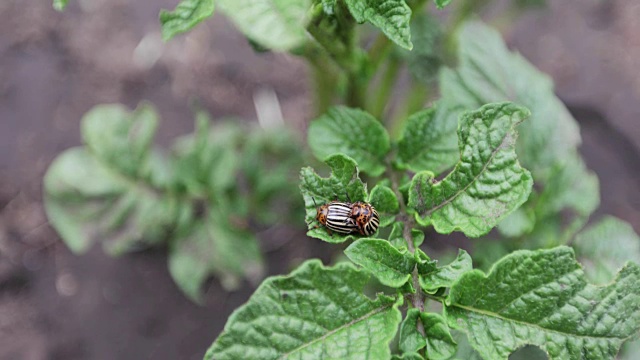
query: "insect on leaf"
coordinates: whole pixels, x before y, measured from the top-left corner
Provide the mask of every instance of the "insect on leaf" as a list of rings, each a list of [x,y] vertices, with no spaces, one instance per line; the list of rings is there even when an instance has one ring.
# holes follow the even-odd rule
[[[337,200],[345,201],[350,200],[353,202],[358,201],[364,201],[367,197],[366,186],[359,178],[359,174],[356,162],[352,159],[343,155],[335,155],[330,157],[325,161],[332,171],[330,177],[326,178],[320,177],[312,168],[306,167],[301,170],[300,177],[300,189],[305,202],[306,216],[305,220],[309,225],[309,230],[306,235],[329,242],[336,243],[340,243],[352,238],[354,236],[335,233],[329,235],[326,230],[319,225],[315,219],[318,206]]]

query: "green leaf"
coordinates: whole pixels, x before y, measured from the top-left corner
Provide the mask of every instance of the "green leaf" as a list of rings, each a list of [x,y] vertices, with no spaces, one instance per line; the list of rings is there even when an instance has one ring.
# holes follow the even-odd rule
[[[393,355],[391,358],[391,360],[424,360],[424,358],[420,355],[416,353],[405,353],[401,355]]]
[[[573,236],[586,222],[588,218],[597,208],[600,202],[599,191],[599,182],[597,176],[588,170],[578,154],[574,153],[566,159],[565,163],[559,163],[551,169],[548,181],[544,182],[544,188],[536,200],[534,210],[538,222],[548,221],[549,218],[558,218],[560,212],[566,209],[571,211],[572,218],[564,228],[564,233],[554,237],[560,242],[565,242]]]
[[[330,108],[326,114],[315,120],[310,124],[308,134],[308,142],[313,153],[320,161],[334,154],[341,153],[353,158],[362,170],[374,176],[382,174],[385,169],[385,157],[391,148],[388,134],[380,122],[371,115],[361,110],[340,106]]]
[[[411,23],[411,38],[414,45],[412,51],[405,51],[405,55],[407,59],[407,64],[409,71],[414,79],[418,82],[426,85],[433,82],[436,78],[443,61],[442,56],[443,50],[441,45],[443,34],[439,20],[434,16],[428,13],[422,11],[414,14],[414,18]]]
[[[459,249],[456,259],[446,266],[438,267],[434,269],[430,266],[423,269],[419,266],[418,268],[420,277],[419,278],[421,287],[428,293],[433,293],[441,287],[450,287],[465,273],[472,270],[472,260],[468,253],[464,249]]]
[[[375,276],[384,285],[396,288],[401,286],[411,277],[411,273],[415,266],[415,260],[411,255],[405,251],[404,254],[394,247],[387,240],[366,238],[357,240],[345,249],[345,253],[350,260],[366,269]]]
[[[398,45],[408,50],[412,49],[410,25],[411,15],[411,10],[404,0],[345,0],[350,12],[358,23],[363,23],[367,21],[382,31],[387,37]]]
[[[87,147],[67,150],[53,162],[44,179],[44,203],[49,220],[73,252],[85,252],[94,242],[101,242],[110,253],[116,254],[150,245],[169,245],[169,269],[176,282],[186,295],[197,301],[200,295],[200,287],[209,275],[216,274],[226,288],[236,288],[242,275],[255,283],[262,275],[262,261],[255,237],[240,228],[244,218],[237,217],[244,199],[238,191],[236,181],[237,156],[235,147],[239,142],[240,128],[219,126],[210,132],[208,115],[198,112],[196,133],[176,141],[171,158],[163,158],[160,152],[151,148],[158,117],[149,105],[142,105],[131,113],[119,105],[96,106],[84,116],[82,126],[82,134]]]
[[[414,254],[416,260],[417,266],[418,274],[426,274],[437,271],[437,260],[432,260],[425,252],[418,248],[416,248]]]
[[[402,249],[407,249],[407,243],[404,237],[404,223],[400,222],[395,222],[393,225],[392,230],[389,237],[389,241],[393,246],[402,251]],[[417,229],[411,229],[411,235],[414,247],[416,249],[421,245],[424,240],[425,236],[421,230]]]
[[[511,100],[532,110],[531,118],[520,127],[517,152],[521,161],[534,175],[536,181],[546,179],[550,168],[554,163],[571,155],[580,142],[579,128],[576,122],[561,101],[554,95],[552,82],[550,78],[533,67],[528,61],[518,54],[510,52],[498,32],[478,21],[471,21],[464,24],[457,36],[458,48],[458,67],[454,70],[445,70],[441,72],[440,86],[443,98],[468,110],[476,108],[486,103]]]
[[[402,352],[407,353],[417,353],[421,348],[427,347],[426,353],[428,359],[439,360],[444,360],[449,358],[456,352],[456,344],[450,332],[445,320],[441,315],[433,313],[422,313],[416,308],[407,309],[407,314],[401,326],[400,332],[399,347]],[[418,322],[419,320],[425,335],[422,335],[418,330]]]
[[[580,232],[576,237],[573,244],[580,262],[584,264],[587,277],[592,281],[598,284],[602,284],[610,282],[621,265],[628,261],[632,261],[640,265],[640,238],[635,232],[630,224],[615,217],[607,216],[595,224]]]
[[[398,161],[400,167],[417,172],[429,170],[438,174],[452,167],[459,158],[459,153],[455,131],[457,127],[457,116],[460,111],[451,111],[449,106],[441,101],[436,107],[419,111],[409,117],[403,135],[398,144]]]
[[[101,241],[111,253],[117,254],[143,244],[154,244],[160,242],[173,227],[177,214],[191,205],[162,192],[171,175],[160,155],[149,149],[157,122],[156,113],[147,105],[140,106],[135,112],[129,112],[120,105],[95,106],[82,120],[82,130],[87,148],[72,148],[59,155],[50,166],[44,179],[44,205],[50,222],[71,250],[77,253],[85,252],[93,243]]]
[[[176,7],[174,11],[160,10],[159,19],[162,26],[162,35],[165,42],[178,34],[186,32],[190,30],[201,22],[212,16],[214,11],[214,0],[182,0]]]
[[[618,360],[635,360],[640,352],[640,339],[636,339],[626,342],[624,345],[621,352],[618,356]]]
[[[332,359],[383,359],[391,357],[389,343],[394,337],[402,317],[398,308],[401,300],[379,294],[374,301],[361,293],[370,276],[366,272],[357,270],[349,264],[343,263],[330,268],[323,267],[317,259],[306,262],[290,275],[272,277],[264,281],[245,305],[236,310],[229,319],[224,330],[205,355],[205,360],[246,359],[264,360],[289,358]]]
[[[323,11],[328,15],[334,15],[335,13],[335,8],[337,0],[321,0],[322,8],[323,6]]]
[[[213,211],[204,221],[194,222],[182,237],[177,235],[169,254],[169,270],[172,277],[184,293],[197,302],[201,301],[200,290],[202,285],[210,275],[214,274],[219,278],[226,289],[232,290],[238,287],[242,277],[247,277],[252,282],[256,282],[264,276],[264,266],[260,250],[254,236],[250,233],[230,226],[224,213],[217,211]]]
[[[389,226],[395,219],[395,214],[397,214],[399,210],[399,202],[392,189],[384,185],[379,184],[374,187],[370,193],[368,201],[379,212],[380,218],[380,226],[381,228]]]
[[[448,5],[451,1],[452,0],[434,0],[434,2],[439,9],[441,9]]]
[[[454,340],[457,344],[456,353],[450,358],[453,360],[484,360],[475,350],[468,341],[467,336],[463,331],[452,330],[451,333]]]
[[[150,149],[158,122],[158,114],[150,104],[143,103],[133,112],[128,111],[123,105],[117,104],[96,106],[84,115],[81,126],[83,140],[91,153],[107,166],[113,167],[127,176],[142,176],[146,169],[141,166],[149,156]]]
[[[474,335],[468,338],[474,348],[486,359],[507,359],[510,353],[527,344],[539,346],[553,359],[613,359],[623,342],[635,335],[640,328],[640,267],[629,262],[619,273],[614,282],[602,287],[589,284],[585,281],[584,274],[571,249],[565,246],[548,250],[529,251],[523,250],[514,252],[496,263],[487,275],[478,270],[467,272],[452,286],[445,304],[445,312],[450,326]]]
[[[267,48],[279,51],[287,51],[303,44],[307,39],[305,27],[308,20],[306,15],[311,4],[311,0],[218,0],[217,3],[220,8],[248,38]]]
[[[365,201],[367,195],[366,186],[359,178],[359,174],[356,163],[353,159],[343,155],[335,155],[326,159],[326,163],[331,168],[332,172],[330,178],[323,178],[316,174],[312,168],[306,167],[301,170],[300,177],[300,188],[305,202],[306,216],[305,220],[309,226],[308,236],[316,238],[333,243],[340,243],[352,238],[354,235],[346,235],[335,233],[329,235],[325,229],[320,227],[315,220],[317,207],[331,201],[340,199],[347,202],[347,197],[353,201]]]
[[[501,234],[507,237],[519,237],[529,233],[533,230],[536,222],[535,213],[527,207],[527,202],[523,206],[517,209],[507,216],[499,223],[497,227]]]
[[[400,350],[404,353],[417,353],[418,351],[426,346],[426,341],[423,335],[418,332],[418,324],[420,317],[420,310],[416,308],[409,308],[405,318],[402,322],[400,329],[399,340],[398,345]]]
[[[84,148],[72,148],[59,155],[50,166],[44,179],[44,205],[50,223],[73,252],[82,253],[88,250],[93,243],[102,242],[109,252],[117,254],[138,246],[142,243],[151,244],[160,242],[171,228],[177,211],[181,205],[173,198],[160,196],[156,190],[143,180],[126,177],[115,169],[111,168]]]
[[[453,338],[444,318],[439,314],[422,312],[424,313],[420,313],[420,318],[424,328],[426,341],[428,359],[435,360],[442,360],[449,359],[456,351],[456,343]]]
[[[172,150],[172,161],[176,169],[177,176],[174,184],[181,190],[185,189],[190,194],[202,197],[220,197],[222,193],[235,186],[237,181],[237,172],[240,161],[236,148],[243,140],[241,136],[243,130],[232,123],[217,126],[214,131],[210,129],[210,121],[207,114],[198,113],[196,119],[196,130],[194,134],[185,136],[175,141]]]
[[[63,11],[66,6],[67,6],[68,2],[68,0],[53,0],[53,8],[58,11]]]
[[[270,130],[257,129],[251,132],[244,145],[244,152],[242,158],[242,172],[246,179],[250,189],[251,209],[252,216],[259,222],[266,225],[275,224],[289,219],[291,223],[300,224],[304,219],[303,203],[297,191],[291,191],[291,184],[297,182],[299,171],[304,162],[305,153],[302,145],[296,136],[290,129],[282,128],[275,128]]]
[[[461,117],[458,134],[461,159],[452,172],[440,182],[436,182],[432,173],[420,172],[414,176],[409,195],[409,207],[416,209],[415,219],[423,225],[433,224],[436,231],[447,234],[457,229],[471,237],[477,237],[487,233],[506,216],[527,200],[533,183],[530,173],[521,167],[515,153],[516,126],[530,114],[527,109],[509,103],[487,104],[476,111],[466,113]]]

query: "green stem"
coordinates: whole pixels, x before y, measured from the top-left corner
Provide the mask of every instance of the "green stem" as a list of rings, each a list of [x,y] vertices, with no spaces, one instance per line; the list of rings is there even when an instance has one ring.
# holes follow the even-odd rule
[[[393,191],[398,199],[400,210],[400,214],[402,214],[404,226],[403,231],[403,237],[407,244],[407,248],[412,254],[416,251],[413,241],[411,231],[415,224],[414,216],[407,214],[407,208],[403,197],[399,189],[399,185],[398,172],[393,169],[390,161],[387,161],[387,172],[391,181]],[[420,312],[424,312],[425,308],[425,301],[424,294],[420,287],[418,269],[416,265],[412,271],[411,278],[412,284],[415,290],[415,294],[410,294],[409,297],[411,303],[414,308],[417,308]],[[417,323],[417,330],[424,338],[425,334],[424,326],[419,320]]]
[[[335,96],[338,81],[337,76],[339,70],[331,60],[321,49],[316,46],[308,46],[304,54],[307,61],[311,64],[314,83],[315,97],[314,102],[316,115],[322,115],[333,103]]]
[[[347,94],[346,103],[348,106],[362,109],[366,109],[367,102],[366,101],[366,94],[368,86],[368,80],[357,73],[349,73],[347,79]]]
[[[375,73],[379,66],[382,61],[388,53],[393,43],[387,38],[385,34],[379,33],[374,42],[367,52],[371,73]]]
[[[455,8],[455,12],[444,36],[444,42],[445,46],[444,50],[446,59],[454,59],[456,51],[455,33],[462,23],[472,15],[477,12],[483,7],[491,1],[489,0],[464,0],[460,5]]]
[[[407,117],[423,108],[429,97],[430,92],[428,87],[414,81],[408,92],[404,98],[404,102],[394,116],[392,117],[388,127],[392,138],[398,138],[402,130],[402,127]]]
[[[382,76],[375,95],[373,104],[371,106],[371,112],[377,119],[383,119],[384,111],[388,103],[393,90],[393,87],[397,79],[397,75],[400,69],[401,61],[395,57],[389,59],[389,61]]]

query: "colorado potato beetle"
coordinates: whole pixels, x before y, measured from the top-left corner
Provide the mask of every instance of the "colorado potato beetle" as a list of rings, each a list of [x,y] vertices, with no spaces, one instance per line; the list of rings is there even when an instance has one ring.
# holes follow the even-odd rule
[[[338,201],[333,201],[317,208],[316,220],[322,225],[325,226],[330,235],[332,231],[339,233],[348,234],[359,231],[356,222],[351,218],[352,210],[352,204]]]
[[[355,220],[358,230],[360,234],[368,236],[373,235],[377,231],[380,222],[379,215],[375,208],[371,204],[362,202],[357,202],[352,204],[352,209],[351,218]]]
[[[317,208],[316,220],[322,225],[325,226],[329,234],[333,232],[344,234],[358,233],[362,235],[370,236],[377,231],[379,224],[379,216],[374,207],[370,204],[362,202],[351,203],[349,202],[331,201],[330,203],[322,205]]]

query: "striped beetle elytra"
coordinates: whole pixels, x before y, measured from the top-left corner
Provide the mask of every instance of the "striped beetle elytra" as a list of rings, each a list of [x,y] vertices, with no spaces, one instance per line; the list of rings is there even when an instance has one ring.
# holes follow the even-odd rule
[[[322,205],[317,208],[316,220],[325,227],[330,235],[334,232],[344,234],[358,233],[364,236],[369,236],[375,233],[379,226],[379,214],[371,204],[363,202],[357,202],[353,203],[349,202],[331,201],[330,203]]]

